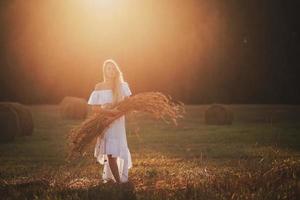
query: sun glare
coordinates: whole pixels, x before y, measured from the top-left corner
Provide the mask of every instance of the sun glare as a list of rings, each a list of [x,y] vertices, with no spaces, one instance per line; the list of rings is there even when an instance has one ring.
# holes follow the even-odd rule
[[[124,3],[124,1],[114,0],[81,0],[82,5],[83,7],[86,6],[92,12],[102,12],[106,11],[110,12],[121,6],[122,2]]]
[[[170,72],[174,75],[181,74],[186,66],[194,66],[196,62],[198,66],[205,67],[207,58],[215,47],[218,30],[225,23],[220,23],[219,10],[210,3],[202,3],[201,6],[196,7],[191,3],[182,4],[177,0],[157,1],[148,0],[142,1],[136,0],[132,1],[124,0],[79,0],[51,1],[16,1],[7,12],[7,19],[14,27],[7,42],[11,53],[15,56],[25,69],[38,68],[40,82],[50,87],[61,84],[66,80],[62,74],[67,74],[71,71],[78,76],[68,76],[69,82],[84,82],[77,77],[86,77],[88,85],[100,77],[92,73],[99,70],[99,64],[108,57],[113,57],[118,61],[124,71],[128,71],[128,77],[134,76],[136,81],[146,88],[146,84],[152,87],[153,83],[148,83],[149,79],[158,76],[154,72],[160,69],[162,79],[169,83],[173,81],[173,76],[169,76]],[[189,78],[194,74],[186,74]],[[144,78],[143,74],[148,74]]]
[[[96,7],[111,6],[116,3],[117,0],[84,0],[83,2],[90,5],[91,6]]]

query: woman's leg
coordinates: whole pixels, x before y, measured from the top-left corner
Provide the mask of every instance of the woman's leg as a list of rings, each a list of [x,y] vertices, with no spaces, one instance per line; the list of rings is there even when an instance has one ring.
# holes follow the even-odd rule
[[[114,159],[110,153],[108,156],[109,165],[112,173],[117,183],[120,183],[120,178],[118,168],[117,161],[115,157]]]

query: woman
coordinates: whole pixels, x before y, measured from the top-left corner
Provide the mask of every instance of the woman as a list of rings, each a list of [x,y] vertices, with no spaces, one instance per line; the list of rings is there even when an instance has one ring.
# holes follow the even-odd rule
[[[119,183],[128,182],[128,170],[132,167],[131,156],[127,143],[125,124],[125,116],[123,116],[114,121],[101,137],[98,137],[95,148],[94,155],[100,164],[104,165],[102,177],[104,183],[111,181]],[[123,100],[132,94],[130,89],[128,83],[124,81],[122,72],[115,61],[110,58],[103,63],[102,71],[103,69],[103,79],[104,81],[97,84],[89,99],[88,104],[92,106],[93,113],[100,110],[109,114],[113,114],[118,111],[112,108],[116,103]]]

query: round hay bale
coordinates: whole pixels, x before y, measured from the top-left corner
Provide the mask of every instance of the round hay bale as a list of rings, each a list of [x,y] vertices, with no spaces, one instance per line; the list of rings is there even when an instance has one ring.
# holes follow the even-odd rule
[[[210,106],[209,107],[205,112],[205,123],[209,125],[228,125],[232,124],[233,120],[233,114],[231,110],[224,106],[219,104],[214,104]]]
[[[27,136],[32,135],[34,128],[34,124],[32,115],[30,110],[25,106],[19,103],[11,102],[2,102],[0,105],[8,107],[16,113],[18,117],[19,123],[20,131],[18,135],[23,136]]]
[[[88,107],[87,102],[85,99],[74,97],[65,97],[62,101],[60,105],[60,109],[61,115],[63,118],[70,119],[85,119],[88,113]]]
[[[15,109],[18,114],[20,121],[20,126],[22,131],[21,135],[24,136],[28,136],[33,134],[34,126],[33,118],[30,110],[25,106],[18,103],[11,103],[12,107]]]
[[[0,104],[0,142],[9,142],[13,141],[16,135],[20,135],[21,134],[21,130],[19,120],[18,113],[17,115],[16,111],[9,106],[4,104]]]

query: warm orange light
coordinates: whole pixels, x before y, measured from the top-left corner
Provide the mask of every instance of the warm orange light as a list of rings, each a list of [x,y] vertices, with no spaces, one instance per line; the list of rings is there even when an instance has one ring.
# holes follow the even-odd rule
[[[85,4],[86,4],[94,8],[98,8],[98,9],[102,7],[108,8],[114,6],[116,6],[117,3],[121,3],[117,0],[82,0],[82,3]]]
[[[9,34],[10,38],[8,44],[11,54],[18,58],[18,63],[29,69],[36,69],[39,73],[40,81],[48,87],[60,87],[67,82],[79,84],[87,84],[89,89],[96,81],[101,79],[100,68],[104,59],[113,58],[118,62],[126,78],[131,78],[138,82],[140,87],[154,86],[153,79],[161,79],[167,84],[174,83],[174,77],[187,75],[183,79],[192,80],[192,76],[198,73],[185,74],[187,67],[206,67],[205,62],[211,54],[216,57],[218,46],[217,40],[220,28],[224,26],[221,22],[218,8],[211,3],[204,3],[205,1],[196,5],[191,1],[169,0],[165,1],[139,0],[134,1],[118,0],[77,0],[55,1],[35,1],[31,0],[25,1],[19,0],[14,2],[6,14],[8,19],[13,28]],[[181,80],[178,84],[185,84]],[[165,87],[174,87],[170,85]]]

